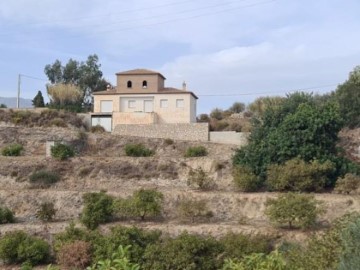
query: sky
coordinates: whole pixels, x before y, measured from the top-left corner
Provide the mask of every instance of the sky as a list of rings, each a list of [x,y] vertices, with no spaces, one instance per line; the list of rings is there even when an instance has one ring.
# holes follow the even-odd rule
[[[47,78],[44,73],[44,67],[58,59],[65,64],[70,58],[84,62],[90,54],[97,54],[105,78],[115,85],[115,73],[136,68],[145,68],[159,71],[167,78],[165,86],[180,88],[184,80],[187,84],[187,88],[199,96],[197,113],[207,113],[215,107],[226,109],[236,101],[249,103],[259,96],[282,96],[296,90],[318,93],[330,92],[347,79],[350,71],[360,63],[360,0],[169,0],[130,0],[126,1],[108,0],[18,0],[0,2],[0,97],[16,97],[18,84],[18,74],[21,74],[21,97],[32,99],[40,89],[46,97]]]

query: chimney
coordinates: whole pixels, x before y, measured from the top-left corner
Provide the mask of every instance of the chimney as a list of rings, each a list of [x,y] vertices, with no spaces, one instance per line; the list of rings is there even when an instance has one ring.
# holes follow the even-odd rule
[[[187,86],[185,80],[182,85],[182,89],[183,91],[187,91]]]

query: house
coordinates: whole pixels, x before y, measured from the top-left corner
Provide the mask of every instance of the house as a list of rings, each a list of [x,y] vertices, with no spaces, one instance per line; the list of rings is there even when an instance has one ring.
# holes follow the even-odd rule
[[[196,123],[196,103],[198,98],[192,91],[187,91],[185,82],[182,89],[178,89],[170,87],[165,87],[165,77],[160,73],[155,71],[144,69],[136,69],[117,73],[117,85],[112,90],[109,86],[106,91],[96,92],[93,93],[94,101],[94,111],[91,117],[92,125],[101,125],[108,131],[113,131],[118,125],[155,125],[178,124],[187,124]]]

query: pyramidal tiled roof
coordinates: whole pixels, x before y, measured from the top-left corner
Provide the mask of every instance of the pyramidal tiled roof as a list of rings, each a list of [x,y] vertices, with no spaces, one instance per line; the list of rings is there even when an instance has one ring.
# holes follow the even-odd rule
[[[134,70],[130,70],[116,73],[116,75],[152,75],[154,74],[159,75],[165,79],[165,77],[160,73],[159,72],[147,69],[132,69]]]

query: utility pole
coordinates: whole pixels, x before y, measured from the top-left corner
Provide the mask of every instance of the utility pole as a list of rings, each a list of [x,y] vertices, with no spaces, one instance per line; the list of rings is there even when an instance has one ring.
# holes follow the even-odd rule
[[[18,77],[18,86],[17,101],[17,108],[21,107],[19,106],[20,104],[20,95],[21,81],[21,74],[19,74]]]

